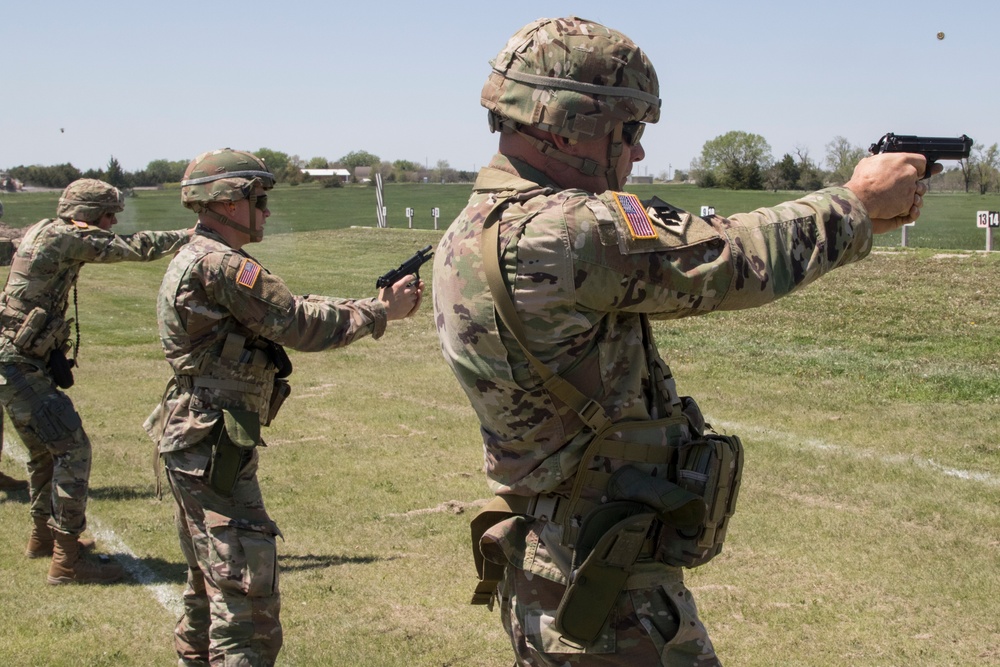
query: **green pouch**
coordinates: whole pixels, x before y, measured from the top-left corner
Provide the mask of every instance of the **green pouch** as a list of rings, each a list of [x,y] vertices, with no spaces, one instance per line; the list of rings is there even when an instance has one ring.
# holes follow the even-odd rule
[[[672,566],[692,568],[705,564],[721,552],[728,528],[729,520],[734,513],[741,481],[744,451],[742,443],[737,436],[710,433],[678,448],[676,480],[678,486],[704,500],[704,520],[694,527],[665,521],[656,555],[657,560]]]
[[[218,438],[213,448],[213,455],[210,474],[210,484],[219,493],[226,496],[231,496],[241,471],[252,456],[253,449],[260,441],[260,426],[258,413],[242,410],[224,410],[221,428],[218,428]]]
[[[643,547],[650,527],[657,516],[641,503],[619,501],[600,505],[587,515],[581,527],[574,556],[570,582],[559,605],[556,615],[556,627],[567,639],[585,645],[593,643],[600,635]]]
[[[234,445],[245,448],[252,448],[260,444],[260,420],[258,411],[227,409],[223,410],[225,431]]]

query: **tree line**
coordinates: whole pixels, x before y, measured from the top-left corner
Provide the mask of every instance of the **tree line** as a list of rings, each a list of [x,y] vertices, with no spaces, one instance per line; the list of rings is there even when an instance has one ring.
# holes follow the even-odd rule
[[[766,139],[760,135],[739,131],[732,131],[705,142],[700,156],[692,161],[689,171],[677,170],[673,175],[661,173],[657,180],[692,181],[702,188],[793,190],[812,191],[827,186],[844,184],[849,180],[858,161],[869,154],[867,148],[853,144],[843,136],[836,136],[826,146],[826,154],[822,164],[810,157],[808,149],[800,147],[776,160]],[[307,159],[262,147],[254,153],[262,158],[280,182],[296,185],[312,180],[302,169],[340,168],[349,171],[354,179],[358,167],[366,167],[370,179],[377,173],[386,182],[422,182],[449,183],[474,181],[476,173],[452,169],[447,160],[440,160],[432,167],[408,160],[384,161],[376,155],[362,150],[349,152],[337,160],[315,157]],[[181,181],[189,160],[153,160],[143,169],[132,172],[123,169],[115,157],[111,156],[106,168],[81,171],[71,164],[18,166],[8,170],[8,176],[25,184],[41,187],[62,188],[78,178],[97,178],[123,189],[158,186]],[[996,142],[989,146],[976,142],[969,158],[956,163],[945,163],[946,171],[931,178],[931,188],[957,191],[1000,192],[1000,151]],[[325,185],[340,186],[342,181],[332,178],[323,180]]]
[[[312,180],[302,169],[346,169],[354,176],[358,167],[368,167],[372,179],[377,172],[385,182],[433,182],[438,183],[469,182],[475,179],[475,173],[452,169],[447,160],[439,160],[432,168],[410,160],[383,161],[378,156],[366,151],[353,151],[334,161],[318,156],[305,161],[298,156],[262,147],[254,153],[265,162],[279,182],[295,185]],[[143,169],[131,172],[123,169],[115,157],[111,156],[105,168],[82,171],[68,163],[48,166],[38,165],[21,165],[7,169],[7,175],[27,185],[61,189],[79,178],[93,178],[102,180],[124,190],[139,187],[157,187],[167,183],[179,183],[190,160],[153,160]],[[341,185],[340,179],[327,179],[325,184],[336,186]]]
[[[812,191],[826,186],[841,185],[849,180],[858,161],[869,154],[868,149],[854,144],[842,136],[837,136],[826,145],[825,169],[811,158],[806,148],[796,148],[795,155],[785,153],[780,160],[775,160],[770,146],[763,136],[740,131],[732,131],[705,142],[700,156],[692,161],[689,173],[678,170],[673,180],[693,180],[698,186],[756,190],[797,190]],[[932,189],[977,191],[981,194],[1000,191],[1000,153],[997,142],[989,146],[976,142],[968,159],[944,164],[946,171],[933,177],[930,182]]]

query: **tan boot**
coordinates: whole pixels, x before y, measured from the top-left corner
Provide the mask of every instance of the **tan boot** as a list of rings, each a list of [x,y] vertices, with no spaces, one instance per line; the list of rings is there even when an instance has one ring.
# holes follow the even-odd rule
[[[0,491],[12,492],[26,490],[28,489],[28,481],[15,479],[1,472],[0,473]]]
[[[48,584],[55,585],[74,583],[111,583],[121,578],[125,572],[119,565],[112,563],[96,563],[85,560],[81,557],[80,544],[75,536],[54,532],[54,551],[47,579]]]
[[[29,558],[36,558],[49,557],[53,555],[53,549],[54,541],[53,534],[47,523],[47,519],[35,517],[33,517],[34,525],[26,549],[26,556]],[[78,538],[81,550],[84,551],[92,550],[95,545],[95,540],[84,538]]]

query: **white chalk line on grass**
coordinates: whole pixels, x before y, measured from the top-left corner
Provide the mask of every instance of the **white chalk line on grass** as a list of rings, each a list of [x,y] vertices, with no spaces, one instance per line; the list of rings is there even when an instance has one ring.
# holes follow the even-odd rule
[[[1000,487],[1000,477],[989,473],[963,470],[948,467],[929,459],[921,459],[912,456],[896,455],[885,456],[870,450],[857,449],[828,442],[815,438],[802,438],[792,433],[734,422],[709,420],[712,424],[730,432],[755,433],[783,445],[802,446],[807,448],[860,458],[876,460],[888,465],[910,465],[937,472],[947,477],[980,483],[993,487]],[[182,614],[182,599],[174,586],[157,582],[158,576],[147,568],[130,548],[113,529],[107,527],[92,513],[88,513],[88,520],[91,525],[91,532],[112,551],[126,556],[121,565],[132,578],[147,589],[155,600],[168,611],[176,615]],[[4,438],[4,448],[12,457],[23,465],[27,463],[27,453],[20,443]]]
[[[756,433],[784,446],[795,445],[815,450],[831,452],[860,459],[875,460],[887,465],[910,465],[923,469],[937,472],[945,476],[983,484],[992,487],[1000,487],[1000,476],[985,472],[967,471],[946,466],[930,459],[921,459],[915,456],[898,454],[886,455],[874,451],[835,444],[813,437],[803,438],[795,434],[762,427],[733,422],[708,419],[711,424],[731,433]]]
[[[96,516],[88,510],[87,519],[90,531],[107,551],[123,556],[118,561],[131,578],[144,587],[161,606],[176,617],[183,613],[183,605],[181,595],[172,584],[158,583],[159,576],[143,564],[141,560],[135,553],[118,535],[112,528],[108,527]],[[4,451],[21,464],[26,466],[28,459],[28,454],[21,443],[4,437]]]

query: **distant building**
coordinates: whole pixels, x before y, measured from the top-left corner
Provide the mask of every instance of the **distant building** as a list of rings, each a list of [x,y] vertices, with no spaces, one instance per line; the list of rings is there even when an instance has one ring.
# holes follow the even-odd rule
[[[336,178],[345,183],[349,182],[350,178],[350,172],[346,169],[313,169],[303,168],[301,172],[314,178]]]
[[[627,183],[632,184],[653,184],[653,176],[646,176],[630,175],[627,180]]]

